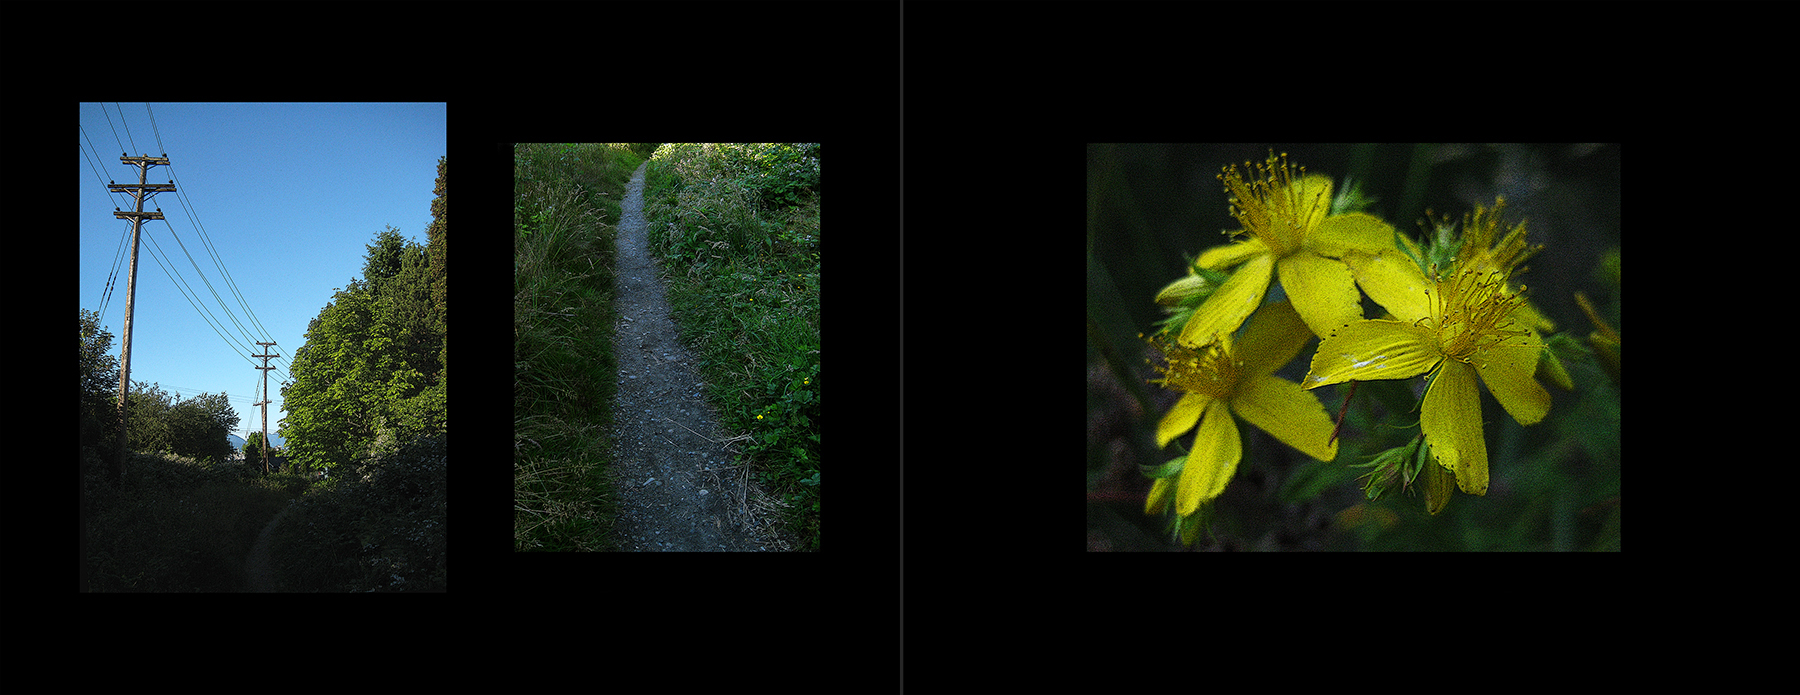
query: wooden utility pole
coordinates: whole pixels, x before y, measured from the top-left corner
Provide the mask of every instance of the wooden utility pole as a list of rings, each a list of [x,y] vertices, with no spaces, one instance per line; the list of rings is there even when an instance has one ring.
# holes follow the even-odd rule
[[[168,184],[146,184],[148,166],[168,165],[169,161],[165,152],[162,157],[152,158],[147,156],[131,157],[121,154],[121,162],[140,168],[140,181],[137,185],[109,183],[109,191],[131,194],[136,201],[135,211],[127,212],[115,208],[115,218],[133,220],[131,265],[128,274],[128,290],[123,331],[118,426],[118,455],[114,469],[115,480],[123,480],[127,443],[126,396],[128,390],[135,288],[135,271],[137,264],[138,246],[142,220],[164,220],[159,208],[150,213],[143,212],[144,202],[154,193],[175,191],[172,181]]]
[[[267,432],[267,406],[270,402],[267,391],[267,370],[275,368],[267,366],[268,359],[278,356],[274,354],[260,354],[251,356],[263,358],[264,366],[256,368],[263,371],[263,400],[254,404],[262,407],[262,422],[264,438],[262,451],[264,456],[265,474],[270,473],[269,466],[268,453],[270,444]],[[268,346],[278,344],[274,342],[261,342],[256,343],[263,346],[266,353]]]

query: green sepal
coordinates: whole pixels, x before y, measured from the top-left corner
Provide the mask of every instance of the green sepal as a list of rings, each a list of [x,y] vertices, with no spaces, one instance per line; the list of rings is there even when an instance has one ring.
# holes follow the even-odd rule
[[[1181,455],[1157,467],[1145,466],[1140,466],[1141,472],[1148,478],[1157,479],[1170,477],[1177,474],[1183,469],[1187,455]]]

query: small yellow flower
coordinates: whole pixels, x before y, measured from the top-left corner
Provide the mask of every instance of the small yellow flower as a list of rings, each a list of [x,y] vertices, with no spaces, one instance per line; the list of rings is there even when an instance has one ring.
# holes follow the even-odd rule
[[[1244,174],[1232,165],[1219,176],[1231,197],[1231,212],[1243,225],[1243,242],[1206,250],[1194,263],[1209,270],[1239,269],[1195,312],[1181,332],[1181,341],[1191,346],[1208,344],[1218,336],[1231,334],[1260,306],[1272,279],[1278,277],[1300,316],[1316,335],[1362,317],[1359,294],[1350,270],[1338,258],[1355,248],[1373,254],[1393,247],[1393,227],[1364,212],[1329,216],[1332,186],[1330,179],[1290,169],[1284,154],[1279,158],[1272,155],[1251,174],[1248,162]]]
[[[1505,198],[1498,198],[1492,210],[1479,206],[1465,218],[1460,242],[1449,247],[1454,253],[1454,266],[1458,274],[1472,273],[1486,278],[1499,278],[1498,293],[1515,295],[1512,278],[1525,271],[1523,262],[1543,249],[1542,245],[1532,246],[1525,241],[1526,225],[1522,222],[1502,235],[1500,220],[1505,209]],[[1423,261],[1415,263],[1396,249],[1374,254],[1352,249],[1342,259],[1351,267],[1363,291],[1395,316],[1416,318],[1429,314],[1427,303],[1431,298],[1424,274],[1418,270]],[[1531,343],[1542,344],[1537,331],[1553,330],[1554,324],[1522,296],[1513,306],[1511,318],[1515,327],[1526,330]],[[1548,368],[1547,377],[1563,389],[1573,388],[1567,373],[1553,353],[1544,348],[1539,355],[1540,362]],[[1451,228],[1447,219],[1438,228],[1446,231]],[[1531,367],[1534,377],[1538,366],[1535,362]]]
[[[1437,463],[1455,474],[1459,489],[1469,494],[1484,495],[1489,484],[1477,378],[1484,382],[1500,403],[1522,426],[1542,420],[1551,404],[1548,393],[1533,379],[1541,345],[1535,342],[1533,333],[1514,319],[1523,298],[1505,290],[1505,278],[1500,273],[1466,269],[1432,281],[1418,275],[1423,302],[1397,301],[1387,307],[1398,320],[1365,320],[1350,323],[1321,341],[1304,382],[1306,389],[1353,380],[1400,379],[1429,373],[1431,379],[1422,402],[1421,427]],[[1387,268],[1395,278],[1404,277],[1404,264]]]
[[[1498,274],[1507,281],[1503,286],[1504,291],[1513,292],[1511,279],[1524,272],[1523,263],[1543,249],[1542,245],[1531,246],[1526,240],[1526,223],[1520,222],[1502,235],[1500,221],[1505,210],[1505,199],[1500,197],[1491,210],[1477,205],[1473,213],[1465,217],[1460,244],[1455,247],[1455,267],[1460,272],[1475,272],[1483,275]],[[1405,304],[1417,301],[1420,295],[1414,282],[1395,282],[1378,272],[1370,272],[1368,255],[1353,250],[1343,258],[1354,270],[1360,283],[1371,298],[1394,312],[1390,302]],[[1554,329],[1554,324],[1526,300],[1517,306],[1515,319],[1530,329],[1547,331]],[[1440,226],[1447,229],[1450,223],[1447,218]],[[1397,259],[1393,250],[1383,252]]]
[[[1333,423],[1322,403],[1295,384],[1271,373],[1297,355],[1312,334],[1288,302],[1270,303],[1245,330],[1240,340],[1234,343],[1228,336],[1198,348],[1154,338],[1150,341],[1164,352],[1168,365],[1159,368],[1165,377],[1152,381],[1185,393],[1158,425],[1157,438],[1160,447],[1198,426],[1196,440],[1177,479],[1159,478],[1146,505],[1146,512],[1156,513],[1174,485],[1176,511],[1185,517],[1194,514],[1202,502],[1218,497],[1232,477],[1242,453],[1236,418],[1240,418],[1314,458],[1327,461],[1336,458],[1337,445],[1329,440]]]

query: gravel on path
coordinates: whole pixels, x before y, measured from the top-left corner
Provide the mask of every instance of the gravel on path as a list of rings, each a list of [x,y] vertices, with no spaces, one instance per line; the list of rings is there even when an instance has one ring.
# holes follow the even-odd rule
[[[760,491],[704,398],[705,385],[692,366],[693,360],[679,340],[658,269],[646,249],[647,226],[642,209],[646,163],[636,170],[626,189],[618,232],[616,354],[619,372],[614,412],[615,444],[613,469],[618,497],[618,539],[624,551],[784,551],[796,548],[795,540],[778,528],[778,522],[760,511],[778,503]]]

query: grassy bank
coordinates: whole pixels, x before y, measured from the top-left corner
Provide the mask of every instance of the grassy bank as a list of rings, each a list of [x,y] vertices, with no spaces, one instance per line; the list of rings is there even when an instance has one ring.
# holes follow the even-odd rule
[[[729,429],[755,435],[746,448],[762,487],[779,497],[788,521],[812,550],[819,547],[820,491],[820,244],[819,145],[810,143],[731,145],[664,145],[652,155],[645,194],[650,252],[666,270],[670,303],[723,421]]]
[[[613,352],[615,237],[625,185],[650,148],[613,144],[523,144],[515,146],[515,426],[515,550],[611,550],[612,493],[606,471],[611,449],[611,405],[615,389],[616,360]]]

